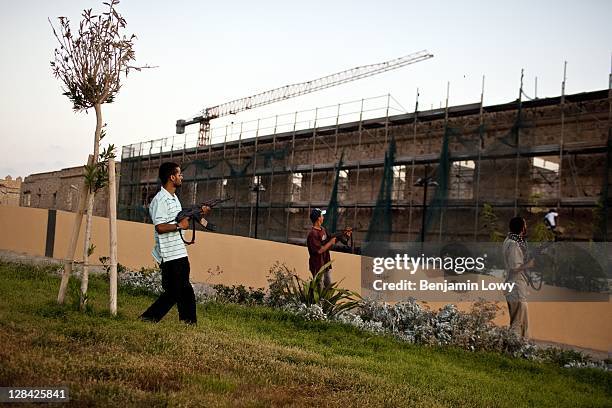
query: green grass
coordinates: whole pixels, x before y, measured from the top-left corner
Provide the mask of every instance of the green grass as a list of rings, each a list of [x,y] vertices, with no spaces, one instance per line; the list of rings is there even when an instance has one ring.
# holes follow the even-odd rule
[[[471,353],[456,349],[415,346],[399,342],[390,337],[374,336],[340,324],[304,321],[292,315],[270,308],[215,304],[199,305],[197,328],[180,324],[175,309],[158,325],[138,321],[137,317],[153,301],[153,297],[125,289],[119,292],[119,317],[111,317],[106,310],[108,284],[100,277],[90,279],[90,307],[85,314],[75,310],[78,283],[72,279],[69,298],[65,307],[54,304],[60,280],[43,269],[0,262],[0,386],[69,386],[73,405],[83,406],[280,406],[402,406],[433,407],[612,406],[612,374],[592,369],[566,369],[488,353]]]

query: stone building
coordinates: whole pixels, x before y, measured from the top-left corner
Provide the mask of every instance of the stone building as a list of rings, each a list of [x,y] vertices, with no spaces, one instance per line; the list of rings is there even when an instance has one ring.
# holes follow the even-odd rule
[[[20,189],[22,182],[22,177],[17,177],[14,181],[9,174],[4,180],[0,179],[0,205],[11,206],[19,206],[20,200]]]
[[[284,242],[302,242],[310,226],[308,215],[311,208],[326,206],[329,202],[339,160],[343,157],[338,183],[340,225],[354,226],[356,243],[363,241],[372,225],[376,208],[380,207],[381,182],[385,173],[385,155],[392,140],[396,142],[391,198],[386,209],[392,220],[391,241],[418,241],[425,224],[426,240],[438,240],[446,236],[456,240],[487,240],[493,229],[505,234],[508,219],[517,213],[539,222],[545,209],[557,208],[568,235],[579,240],[609,240],[612,229],[609,213],[612,174],[611,155],[611,92],[603,90],[563,96],[487,106],[478,103],[395,115],[389,115],[343,123],[339,120],[324,124],[317,120],[308,128],[279,131],[275,124],[273,133],[259,129],[247,138],[243,132],[232,140],[222,137],[207,145],[192,144],[177,138],[151,141],[124,147],[122,154],[122,173],[119,197],[119,218],[148,222],[147,205],[158,189],[157,169],[161,161],[175,161],[182,166],[185,177],[179,193],[183,206],[214,197],[232,197],[214,212],[214,221],[224,233],[262,238]],[[434,181],[425,200],[423,187],[416,182],[429,177]],[[253,186],[263,186],[257,197]]]
[[[49,209],[54,209],[75,212],[78,210],[80,190],[84,182],[84,166],[78,166],[55,171],[33,174],[26,177],[21,186],[20,206]],[[108,217],[108,188],[104,188],[96,194],[94,205],[94,215],[104,217]],[[120,163],[116,162],[117,186],[119,182],[118,178],[120,173]]]

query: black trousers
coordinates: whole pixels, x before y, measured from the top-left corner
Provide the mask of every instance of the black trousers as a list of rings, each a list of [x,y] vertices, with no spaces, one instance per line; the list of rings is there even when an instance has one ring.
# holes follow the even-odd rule
[[[196,310],[196,303],[193,289],[189,280],[190,268],[189,262],[187,257],[177,259],[166,262],[162,262],[161,267],[163,292],[159,297],[141,316],[142,319],[151,320],[157,322],[161,320],[175,304],[177,304],[179,316],[179,320],[191,324],[197,323]]]

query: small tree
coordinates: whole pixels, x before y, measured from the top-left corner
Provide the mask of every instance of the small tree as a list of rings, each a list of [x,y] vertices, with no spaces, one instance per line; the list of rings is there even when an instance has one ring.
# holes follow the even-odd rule
[[[93,14],[91,9],[82,11],[82,19],[76,33],[71,30],[69,18],[58,16],[59,26],[57,30],[49,20],[55,37],[60,45],[54,51],[54,60],[50,62],[54,76],[62,81],[64,94],[72,101],[74,112],[81,112],[93,108],[96,114],[96,125],[94,137],[93,164],[86,166],[86,185],[89,190],[87,196],[87,210],[83,257],[83,272],[81,285],[80,306],[84,308],[87,298],[89,255],[91,255],[91,236],[92,220],[95,192],[100,185],[96,182],[105,178],[100,172],[104,172],[104,166],[98,166],[100,141],[103,136],[102,104],[113,102],[116,95],[120,91],[122,77],[128,75],[130,71],[148,67],[139,67],[131,65],[135,59],[133,47],[134,35],[123,35],[127,21],[116,11],[119,0],[112,0],[103,3],[108,9],[99,15]],[[58,299],[64,299],[66,289],[62,285]]]

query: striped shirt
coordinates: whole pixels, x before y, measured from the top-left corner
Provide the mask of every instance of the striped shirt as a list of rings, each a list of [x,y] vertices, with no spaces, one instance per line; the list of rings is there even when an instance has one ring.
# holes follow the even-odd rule
[[[150,215],[154,225],[165,224],[176,224],[175,216],[183,209],[177,196],[170,193],[162,187],[151,202],[149,208]],[[152,255],[158,263],[165,262],[185,257],[187,257],[187,251],[178,231],[160,234],[154,229],[154,235],[155,245],[152,252]]]

